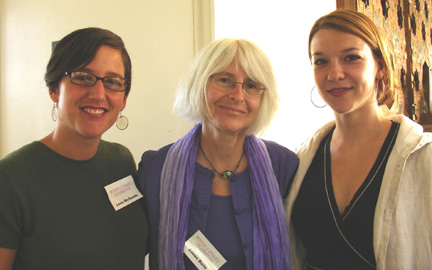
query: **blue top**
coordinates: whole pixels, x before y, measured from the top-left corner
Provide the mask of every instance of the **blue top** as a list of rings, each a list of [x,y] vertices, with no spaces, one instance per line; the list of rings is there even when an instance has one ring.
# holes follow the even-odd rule
[[[246,263],[239,229],[237,227],[236,223],[232,196],[225,196],[211,195],[206,224],[205,234],[210,243],[218,250],[227,262],[219,269],[223,270],[231,270],[246,269]],[[186,259],[185,262],[186,269],[195,269],[195,268],[190,260]]]
[[[244,255],[245,269],[253,269],[253,234],[252,203],[252,188],[248,168],[244,171],[237,173],[231,177],[231,201],[234,223],[225,222],[232,227],[223,229],[238,238],[230,239],[230,244],[224,244],[217,248],[222,255],[227,254],[226,260],[234,248],[240,235],[240,246]],[[143,202],[146,210],[149,222],[149,236],[148,241],[149,263],[150,269],[158,269],[158,240],[160,177],[163,165],[168,151],[172,145],[168,145],[156,151],[148,151],[143,154],[136,177],[137,185],[144,196]],[[211,240],[216,238],[214,227],[210,223],[223,218],[208,215],[211,207],[211,198],[217,199],[211,194],[214,172],[196,163],[194,178],[195,179],[191,198],[188,226],[187,239],[199,230],[215,245]],[[275,175],[279,184],[281,196],[285,198],[288,194],[289,187],[298,165],[298,159],[292,151],[274,142],[264,141],[269,153]]]

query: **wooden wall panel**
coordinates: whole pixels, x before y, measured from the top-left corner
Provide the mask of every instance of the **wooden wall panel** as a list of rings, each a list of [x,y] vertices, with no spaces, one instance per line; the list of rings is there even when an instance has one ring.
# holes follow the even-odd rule
[[[406,115],[409,115],[410,111],[409,112],[410,107],[405,105],[410,103],[407,97],[409,96],[408,90],[406,87],[406,76],[408,68],[407,65],[406,42],[404,21],[400,19],[403,12],[403,7],[399,1],[384,2],[380,0],[373,0],[369,1],[357,1],[357,11],[364,13],[373,20],[386,40],[391,52],[391,58],[394,70],[401,87],[396,94],[395,101],[397,104],[397,111]]]
[[[401,88],[398,92],[396,100],[399,112],[404,114],[423,125],[428,131],[432,130],[432,122],[430,78],[430,69],[432,66],[432,4],[430,0],[337,0],[337,7],[354,10],[364,13],[372,19],[378,27],[386,39],[388,44],[392,51],[392,59],[394,66],[395,72],[399,80]]]
[[[432,128],[432,113],[430,110],[430,104],[429,67],[431,67],[432,61],[432,41],[431,37],[432,25],[432,8],[430,0],[413,0],[409,6],[410,30],[412,58],[412,84],[414,99],[414,119],[428,128]]]

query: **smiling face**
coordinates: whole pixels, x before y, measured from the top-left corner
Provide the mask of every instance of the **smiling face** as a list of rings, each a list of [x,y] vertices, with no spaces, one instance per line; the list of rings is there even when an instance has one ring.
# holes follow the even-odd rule
[[[203,124],[204,129],[210,129],[214,131],[222,131],[244,135],[247,129],[257,116],[260,106],[261,100],[261,96],[246,96],[243,91],[241,84],[236,84],[235,88],[229,91],[223,91],[216,89],[211,79],[209,79],[207,86],[207,104],[204,105],[206,118]],[[242,83],[248,79],[250,79],[245,72],[242,67],[235,62],[233,62],[227,67],[221,73],[232,78],[237,82],[241,82]]]
[[[313,36],[310,46],[311,59],[313,67],[315,82],[321,96],[336,114],[345,114],[353,112],[359,109],[367,109],[376,106],[375,82],[383,77],[384,72],[381,60],[376,60],[370,48],[365,41],[354,35],[344,32],[332,29],[321,29]]]
[[[60,81],[58,89],[50,89],[50,95],[52,100],[58,103],[59,118],[57,124],[56,131],[67,139],[72,139],[77,137],[84,138],[100,139],[103,133],[109,129],[115,122],[119,112],[123,110],[126,104],[126,98],[124,92],[117,92],[105,89],[102,83],[99,79],[94,86],[79,86],[71,83],[69,77],[65,75]],[[86,66],[72,71],[83,71],[91,73],[99,77],[112,76],[117,76],[124,77],[124,69],[122,57],[120,51],[108,46],[101,46],[98,50],[93,60]]]

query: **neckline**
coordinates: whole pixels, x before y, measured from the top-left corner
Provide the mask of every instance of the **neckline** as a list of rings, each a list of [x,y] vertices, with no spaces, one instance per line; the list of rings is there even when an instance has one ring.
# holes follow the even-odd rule
[[[204,151],[201,146],[201,142],[198,146],[199,146],[199,149],[203,155],[205,159],[209,164],[212,168],[215,173],[224,179],[226,179],[230,180],[231,176],[235,174],[238,169],[239,168],[244,156],[245,156],[245,152],[244,147],[242,154],[233,171],[229,170],[226,170],[221,173],[217,170],[206,155]]]
[[[195,164],[196,164],[195,169],[199,172],[206,177],[211,178],[212,181],[216,174],[213,170],[206,167],[196,161]],[[248,165],[243,171],[235,172],[237,173],[233,174],[229,180],[230,181],[234,182],[238,180],[243,178],[244,175],[247,175],[249,166],[248,168]]]
[[[333,190],[331,170],[331,161],[330,144],[335,127],[331,130],[326,139],[324,149],[324,179],[327,196],[328,201],[333,211],[337,212],[337,216],[343,221],[350,213],[355,206],[357,202],[361,199],[363,195],[374,180],[377,174],[387,159],[387,157],[390,153],[399,130],[400,124],[392,121],[392,124],[384,142],[378,154],[377,158],[371,168],[363,182],[351,199],[349,204],[345,208],[343,213],[339,212]],[[337,207],[337,211],[332,208]]]
[[[232,198],[232,194],[230,195],[219,195],[211,194],[211,197],[215,199],[221,200],[225,200],[230,199]]]
[[[34,141],[35,145],[40,149],[49,157],[53,160],[55,160],[62,163],[67,163],[76,165],[87,166],[92,166],[93,162],[101,155],[101,150],[102,152],[104,148],[104,142],[102,139],[99,143],[97,152],[90,159],[82,160],[78,160],[67,157],[55,151],[40,141]]]

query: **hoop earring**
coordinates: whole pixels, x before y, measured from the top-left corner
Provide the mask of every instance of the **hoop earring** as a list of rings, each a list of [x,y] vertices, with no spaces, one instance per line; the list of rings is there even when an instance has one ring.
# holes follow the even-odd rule
[[[376,82],[375,87],[375,97],[377,102],[382,102],[386,95],[385,94],[385,84],[383,79],[380,79]]]
[[[57,102],[54,102],[53,104],[52,111],[51,115],[52,119],[54,122],[58,120],[58,106]]]
[[[116,121],[116,127],[120,130],[125,130],[128,126],[129,122],[127,117],[122,115],[122,113],[120,112],[118,117]]]
[[[317,108],[323,108],[327,106],[327,104],[325,104],[321,106],[316,105],[316,104],[313,100],[313,92],[316,87],[317,86],[313,86],[312,90],[311,88],[310,100],[311,98],[311,103]]]
[[[384,94],[385,92],[386,87],[383,79],[380,79],[380,80],[382,87],[381,85],[381,90]]]
[[[381,91],[384,92],[385,88],[385,85],[383,79],[379,79],[379,81],[378,79],[375,87],[375,92],[378,93]]]

